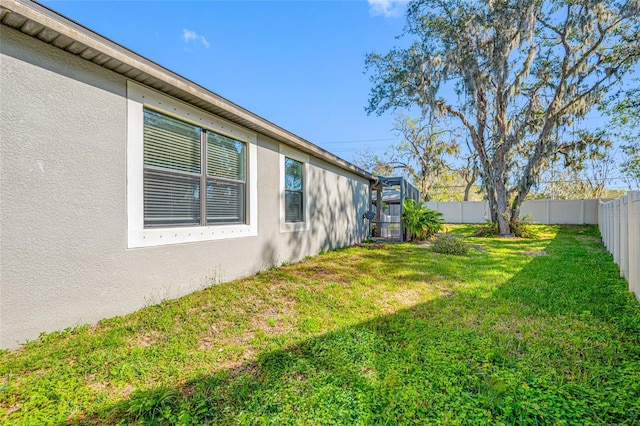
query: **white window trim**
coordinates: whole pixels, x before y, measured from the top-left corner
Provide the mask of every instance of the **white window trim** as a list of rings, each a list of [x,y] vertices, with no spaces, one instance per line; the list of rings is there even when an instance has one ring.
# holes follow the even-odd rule
[[[309,180],[309,156],[302,153],[286,145],[280,144],[279,149],[279,164],[280,182],[279,186],[280,190],[280,233],[307,231],[310,229],[310,218],[308,182]],[[303,185],[303,222],[286,222],[285,215],[285,156],[302,163]]]
[[[134,82],[127,81],[127,202],[128,248],[146,247],[256,236],[258,231],[257,172],[257,135],[249,130],[233,124]],[[245,207],[246,224],[152,228],[144,228],[144,173],[143,110],[145,106],[160,112],[247,143],[247,180],[246,185],[248,196]]]

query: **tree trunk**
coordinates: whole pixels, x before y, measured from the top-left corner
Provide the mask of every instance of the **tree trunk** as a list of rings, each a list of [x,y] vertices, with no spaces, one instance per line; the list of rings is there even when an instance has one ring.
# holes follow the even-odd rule
[[[510,214],[507,202],[507,191],[504,182],[499,181],[495,182],[497,215],[497,220],[499,228],[499,236],[511,236],[510,221]]]
[[[496,200],[496,212],[499,231],[500,236],[511,236],[510,221],[510,212],[508,203],[507,184],[505,166],[506,168],[504,153],[501,146],[494,155],[493,162],[493,176],[492,183],[494,188]]]
[[[521,206],[522,202],[518,200],[520,199],[516,199],[513,204],[511,210],[511,224],[514,224],[516,220],[519,220]]]
[[[499,233],[500,236],[511,236],[510,212],[506,185],[507,183],[507,158],[509,147],[507,136],[507,107],[506,80],[506,68],[502,66],[496,76],[496,80],[495,113],[493,120],[495,124],[495,135],[497,146],[493,157],[494,175],[494,187],[496,192]]]
[[[467,183],[464,190],[464,194],[463,201],[469,201],[469,193],[471,188],[473,184],[473,182],[467,182]]]
[[[488,159],[484,156],[480,156],[481,163],[482,169],[480,173],[485,189],[486,196],[488,204],[489,204],[490,218],[489,218],[492,223],[497,223],[498,219],[498,210],[497,206],[495,186],[493,180],[493,174]]]
[[[514,223],[519,220],[520,212],[522,204],[526,198],[534,182],[533,176],[531,172],[532,168],[532,160],[530,160],[525,169],[524,176],[519,182],[516,195],[511,204],[510,209],[510,222]]]
[[[466,183],[464,193],[464,197],[463,201],[469,201],[469,195],[470,191],[477,179],[478,175],[478,168],[473,165],[470,166],[469,175],[467,176]]]
[[[498,223],[498,210],[496,198],[495,194],[495,190],[493,189],[493,185],[489,184],[486,189],[487,197],[488,205],[489,203],[490,218],[489,218],[492,223]]]

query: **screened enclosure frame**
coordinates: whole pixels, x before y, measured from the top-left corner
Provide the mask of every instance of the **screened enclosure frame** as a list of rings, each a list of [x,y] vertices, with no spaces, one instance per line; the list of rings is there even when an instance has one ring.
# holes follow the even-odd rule
[[[378,177],[377,181],[371,186],[372,194],[375,198],[372,195],[372,208],[375,213],[374,219],[370,221],[371,227],[371,236],[374,238],[402,242],[406,241],[405,230],[401,220],[403,213],[403,204],[405,199],[409,198],[419,203],[421,202],[421,192],[403,177]]]

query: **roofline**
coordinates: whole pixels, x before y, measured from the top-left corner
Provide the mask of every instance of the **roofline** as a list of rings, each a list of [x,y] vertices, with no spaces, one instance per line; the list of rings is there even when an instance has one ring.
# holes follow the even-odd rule
[[[129,79],[147,85],[228,120],[284,143],[371,181],[375,180],[373,175],[320,147],[251,112],[184,77],[79,24],[51,9],[32,0],[0,0],[0,23],[115,72],[123,75]]]

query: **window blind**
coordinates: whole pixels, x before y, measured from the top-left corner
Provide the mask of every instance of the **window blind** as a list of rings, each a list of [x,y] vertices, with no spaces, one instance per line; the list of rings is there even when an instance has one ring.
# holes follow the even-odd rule
[[[233,223],[244,222],[244,204],[245,196],[243,183],[229,182],[213,179],[207,179],[207,223],[213,223],[220,222]]]
[[[240,181],[245,181],[245,144],[236,140],[211,132],[207,132],[207,174],[216,177],[232,179]]]
[[[244,213],[245,209],[245,172],[246,160],[245,155],[246,147],[244,143],[213,132],[207,132],[207,223],[241,223],[245,221]]]
[[[298,222],[303,221],[302,204],[302,192],[291,191],[285,190],[285,222]]]
[[[285,222],[299,222],[304,221],[303,210],[303,176],[302,163],[287,157],[285,157]]]
[[[199,198],[200,188],[200,181],[198,177],[183,176],[176,174],[170,174],[147,170],[144,173],[144,216],[145,226],[164,225],[198,225],[200,221],[200,202]]]
[[[179,171],[195,173],[199,174],[201,170],[201,129],[197,127],[163,115],[154,111],[144,110],[144,165]]]
[[[221,223],[245,223],[246,144],[228,137],[198,127],[151,110],[144,109],[144,226],[155,226],[203,225]],[[205,196],[201,197],[201,186],[206,184]],[[203,156],[201,145],[206,140],[206,149]],[[203,209],[207,216],[202,217]]]

